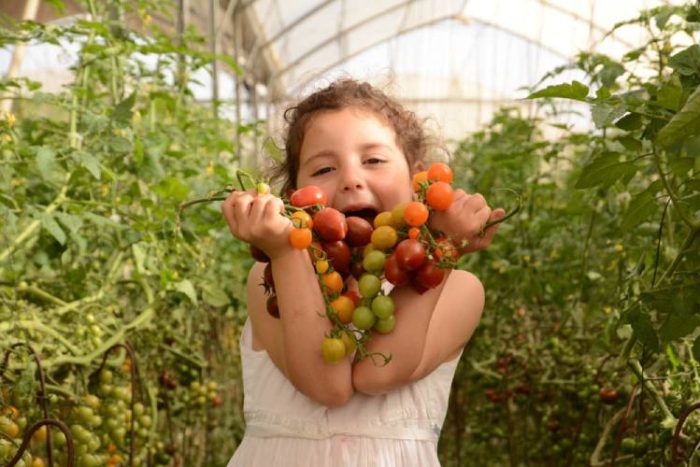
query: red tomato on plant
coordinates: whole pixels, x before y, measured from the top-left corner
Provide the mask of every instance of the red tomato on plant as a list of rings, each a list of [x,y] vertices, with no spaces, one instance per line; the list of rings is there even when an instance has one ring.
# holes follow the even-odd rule
[[[414,279],[416,283],[428,289],[436,287],[441,283],[445,275],[445,269],[439,268],[434,261],[427,261],[417,272]]]
[[[348,229],[345,241],[351,246],[356,247],[365,246],[370,242],[373,229],[373,226],[365,219],[355,216],[351,216],[346,218]]]
[[[446,163],[437,162],[432,164],[429,168],[427,172],[427,176],[428,180],[433,181],[440,181],[449,184],[453,181],[453,171]]]
[[[324,208],[315,214],[313,218],[314,230],[325,242],[332,242],[344,239],[348,231],[348,225],[344,214],[333,208]]]
[[[296,190],[290,197],[290,202],[293,206],[302,208],[318,204],[325,206],[327,202],[327,197],[323,191],[318,187],[311,185]]]
[[[404,210],[404,219],[407,224],[413,227],[418,227],[424,224],[428,219],[429,213],[428,209],[426,205],[417,201],[408,203]]]
[[[391,255],[385,260],[384,269],[384,275],[387,281],[388,281],[394,285],[399,286],[408,283],[409,277],[407,272],[401,268],[397,260],[395,255]]]
[[[401,268],[407,271],[412,271],[417,269],[422,266],[425,260],[425,249],[420,241],[413,239],[405,239],[398,244],[394,253],[397,261]]]
[[[330,263],[335,270],[342,274],[348,274],[350,270],[350,264],[351,254],[350,249],[344,241],[338,240],[339,241],[325,242],[322,245]]]

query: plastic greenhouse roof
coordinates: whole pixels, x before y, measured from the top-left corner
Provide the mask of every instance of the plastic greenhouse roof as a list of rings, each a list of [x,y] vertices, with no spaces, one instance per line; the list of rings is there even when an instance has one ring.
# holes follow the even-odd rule
[[[605,34],[618,22],[636,17],[641,10],[665,4],[682,4],[684,0],[623,0],[352,0],[250,0],[245,4],[256,16],[263,32],[249,58],[251,66],[265,53],[272,57],[273,68],[267,88],[284,89],[285,96],[270,96],[282,106],[337,76],[352,76],[378,83],[423,115],[433,116],[447,136],[455,136],[474,129],[489,118],[496,108],[509,104],[527,107],[530,103],[517,100],[527,94],[523,87],[534,85],[550,70],[569,61],[579,51],[592,50],[618,58],[644,41],[646,33],[641,28],[627,26],[610,35]]]

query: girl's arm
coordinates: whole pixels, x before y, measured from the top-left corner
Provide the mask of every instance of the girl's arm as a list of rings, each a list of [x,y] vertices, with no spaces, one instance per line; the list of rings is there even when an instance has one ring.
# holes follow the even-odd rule
[[[270,195],[258,195],[247,192],[233,192],[222,206],[224,215],[234,236],[263,250],[271,259],[272,270],[280,313],[278,320],[267,313],[265,291],[261,285],[265,264],[257,263],[250,272],[247,285],[248,305],[255,343],[267,352],[274,363],[296,388],[310,398],[326,406],[342,405],[352,396],[351,363],[347,360],[335,365],[329,365],[322,360],[320,350],[324,336],[332,327],[331,323],[325,316],[325,304],[308,252],[294,249],[288,242],[288,233],[292,223],[279,213],[284,208],[280,200]]]
[[[455,270],[450,272],[439,286],[420,295],[408,286],[394,288],[391,294],[395,302],[396,327],[392,333],[385,335],[374,334],[367,346],[369,350],[392,355],[392,360],[385,366],[379,366],[380,360],[373,362],[371,358],[366,358],[353,367],[353,385],[357,391],[369,394],[383,394],[395,388],[423,378],[444,362],[456,357],[472,335],[479,321],[484,305],[484,292],[481,282],[473,275],[465,271]]]

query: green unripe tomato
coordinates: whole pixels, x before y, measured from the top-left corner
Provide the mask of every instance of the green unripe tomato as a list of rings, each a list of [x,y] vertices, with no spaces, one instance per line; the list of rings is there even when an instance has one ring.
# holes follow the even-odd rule
[[[358,282],[358,286],[361,296],[367,298],[371,298],[377,295],[381,287],[381,280],[376,275],[370,274],[363,274]]]
[[[380,273],[384,268],[385,259],[385,255],[382,251],[378,250],[373,250],[367,254],[364,258],[362,264],[364,269],[369,272],[374,273]]]
[[[372,300],[371,309],[374,314],[380,319],[385,319],[393,315],[394,311],[394,303],[392,298],[385,295],[381,295],[376,297]]]
[[[354,325],[359,329],[364,330],[370,329],[374,325],[376,318],[374,314],[368,307],[364,306],[358,306],[353,312],[353,316],[352,320]]]
[[[382,319],[378,319],[374,325],[374,330],[381,334],[387,334],[393,331],[396,323],[394,315],[390,315],[389,317]]]

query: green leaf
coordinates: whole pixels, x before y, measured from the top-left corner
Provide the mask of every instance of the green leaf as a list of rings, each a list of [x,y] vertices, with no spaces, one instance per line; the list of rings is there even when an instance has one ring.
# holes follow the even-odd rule
[[[594,187],[600,185],[604,187],[608,187],[623,177],[633,175],[637,169],[633,162],[619,162],[619,153],[606,153],[596,158],[592,163],[584,167],[575,186],[578,189]]]
[[[632,112],[627,114],[618,120],[615,124],[618,128],[628,131],[633,131],[639,129],[642,125],[642,118],[640,114]]]
[[[610,105],[606,103],[596,103],[591,107],[592,118],[597,128],[604,128],[610,125],[624,114],[626,110],[626,106],[623,104]]]
[[[692,348],[693,358],[694,358],[696,362],[700,362],[700,336],[698,336],[695,340]]]
[[[98,226],[103,227],[108,227],[117,229],[122,230],[128,228],[124,225],[110,219],[106,217],[95,214],[91,212],[84,212],[82,215],[84,219],[88,220]]]
[[[674,112],[678,110],[681,103],[682,93],[682,89],[678,86],[667,83],[666,82],[658,91],[656,98],[657,103],[661,106]]]
[[[688,174],[694,167],[695,162],[695,158],[689,157],[679,157],[679,158],[671,160],[668,164],[670,171],[674,174],[684,179],[688,178]]]
[[[146,248],[139,243],[134,243],[132,246],[132,254],[134,259],[136,270],[139,274],[144,274],[146,271],[145,267],[146,255]]]
[[[689,76],[700,73],[700,45],[695,44],[674,55],[669,58],[669,66],[682,75]]]
[[[132,92],[130,96],[116,105],[112,113],[112,119],[118,122],[127,124],[131,122],[133,112],[132,111],[135,101],[136,96],[136,92]]]
[[[668,315],[667,319],[662,326],[659,332],[659,336],[661,340],[667,342],[679,339],[693,332],[700,324],[700,318],[696,315],[692,313],[680,312],[673,312]]]
[[[187,198],[190,191],[189,187],[177,178],[170,176],[167,177],[154,188],[154,191],[164,199],[180,202]]]
[[[86,151],[77,151],[73,153],[74,159],[83,167],[88,170],[95,179],[100,180],[101,176],[101,166],[99,160]]]
[[[188,297],[192,303],[196,306],[198,305],[198,300],[195,288],[191,281],[187,279],[178,282],[174,284],[175,290],[182,293]]]
[[[627,230],[637,226],[640,223],[645,220],[652,214],[657,211],[658,206],[653,192],[646,190],[632,198],[628,208],[625,212],[621,224],[621,228],[626,231]]]
[[[641,150],[643,146],[642,142],[635,138],[631,136],[624,136],[617,139],[617,141],[625,147],[628,151],[637,152]]]
[[[664,126],[660,130],[656,136],[656,142],[663,146],[669,146],[681,139],[690,137],[700,132],[700,86],[698,86],[690,96],[680,111]]]
[[[654,16],[654,18],[656,25],[660,30],[664,29],[669,19],[673,15],[673,10],[669,9],[663,9],[662,11]]]
[[[63,212],[56,212],[55,216],[60,222],[63,225],[72,233],[76,233],[82,226],[83,222],[81,218],[77,216]]]
[[[658,337],[653,327],[648,315],[638,310],[634,310],[628,314],[627,319],[629,323],[632,327],[635,335],[639,341],[650,349],[655,352],[659,350],[659,342]]]
[[[203,295],[203,300],[208,304],[215,307],[220,307],[228,305],[230,303],[230,299],[224,290],[217,285],[210,283],[206,283],[202,285]]]
[[[42,178],[46,181],[52,183],[58,183],[64,179],[64,172],[62,167],[56,160],[56,155],[54,150],[46,146],[42,146],[36,149],[36,160],[37,168]]]
[[[51,214],[42,214],[41,221],[42,227],[48,231],[61,245],[64,245],[66,240],[66,234],[59,225]]]
[[[526,97],[526,99],[530,99],[547,97],[554,98],[567,98],[585,102],[589,89],[586,85],[575,80],[570,84],[561,84],[549,86],[541,90],[535,92]]]

